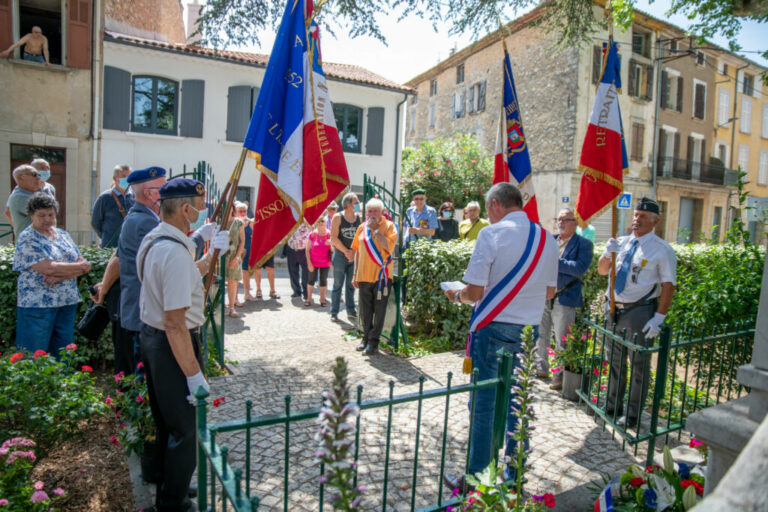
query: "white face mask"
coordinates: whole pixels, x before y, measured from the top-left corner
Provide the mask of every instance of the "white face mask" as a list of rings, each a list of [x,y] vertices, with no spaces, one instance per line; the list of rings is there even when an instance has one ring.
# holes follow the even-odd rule
[[[197,216],[195,220],[191,222],[188,217],[187,219],[190,223],[189,231],[194,231],[202,227],[204,223],[207,216],[207,208],[201,209],[203,210],[198,210],[192,206],[192,210],[197,212]]]

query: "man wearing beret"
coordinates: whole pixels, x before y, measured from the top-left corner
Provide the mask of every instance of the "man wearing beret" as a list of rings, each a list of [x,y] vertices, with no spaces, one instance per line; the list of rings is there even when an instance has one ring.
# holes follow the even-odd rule
[[[437,215],[436,210],[426,204],[426,194],[424,189],[415,189],[412,194],[412,199],[414,206],[409,207],[406,212],[406,220],[407,224],[405,242],[406,247],[420,238],[431,239],[435,232],[438,226]]]
[[[142,284],[139,303],[142,326],[140,341],[147,378],[149,402],[157,429],[158,451],[161,455],[155,507],[159,511],[187,511],[193,506],[188,497],[190,481],[196,465],[195,399],[193,393],[200,387],[208,391],[209,387],[202,373],[203,365],[201,353],[200,326],[205,323],[203,277],[214,262],[211,251],[198,261],[194,260],[195,245],[186,234],[207,215],[204,186],[200,181],[176,177],[161,187],[159,193],[162,222],[143,238],[136,257],[138,277]],[[216,238],[211,248],[226,251],[229,242],[219,244]]]
[[[637,335],[636,344],[645,346],[648,339],[657,337],[671,303],[676,283],[676,255],[668,243],[653,233],[653,229],[659,221],[659,206],[654,200],[643,197],[633,212],[632,234],[618,239],[609,239],[604,253],[598,263],[599,275],[609,275],[611,266],[611,254],[616,253],[616,280],[608,286],[613,286],[615,295],[615,315],[610,315],[610,305],[606,303],[606,315],[609,325],[615,323],[617,334],[626,329],[626,338],[632,340]],[[617,422],[620,426],[633,427],[638,425],[647,395],[650,372],[649,358],[629,351],[631,362],[631,393],[627,407],[626,415]],[[607,347],[610,363],[610,376],[607,393],[606,412],[610,415],[621,415],[623,410],[627,368],[625,360],[627,349],[614,342]]]

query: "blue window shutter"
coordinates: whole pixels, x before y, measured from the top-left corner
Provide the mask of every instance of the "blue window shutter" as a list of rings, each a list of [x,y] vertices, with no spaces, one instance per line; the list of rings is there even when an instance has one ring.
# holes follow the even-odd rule
[[[192,80],[182,80],[181,103],[181,125],[180,136],[202,138],[203,134],[204,104],[204,95],[205,81],[194,79]]]
[[[122,69],[110,66],[104,66],[104,91],[102,128],[107,129],[111,129],[125,131],[129,129],[130,108],[131,94],[131,77],[130,72]]]
[[[252,113],[251,100],[252,93],[250,86],[230,86],[228,94],[227,120],[226,141],[243,142],[245,137]]]
[[[366,154],[373,155],[383,155],[383,141],[384,115],[385,111],[383,107],[368,107],[367,133],[366,144]]]

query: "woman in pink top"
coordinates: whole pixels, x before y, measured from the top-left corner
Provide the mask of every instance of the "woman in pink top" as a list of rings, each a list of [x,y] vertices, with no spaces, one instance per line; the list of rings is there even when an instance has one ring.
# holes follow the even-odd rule
[[[308,307],[312,305],[312,296],[314,283],[319,274],[320,306],[326,307],[327,278],[331,262],[331,251],[330,234],[327,229],[326,216],[323,216],[315,223],[313,232],[309,234],[309,239],[306,248],[306,254],[309,272],[307,288],[307,298],[303,304]]]

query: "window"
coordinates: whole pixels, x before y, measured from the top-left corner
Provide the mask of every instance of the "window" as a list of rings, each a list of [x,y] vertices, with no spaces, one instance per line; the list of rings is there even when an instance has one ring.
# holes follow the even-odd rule
[[[464,117],[466,112],[466,90],[462,89],[462,90],[454,92],[452,95],[452,108],[451,115],[452,119],[455,119]]]
[[[715,151],[714,149],[715,158],[720,161],[720,163],[724,168],[728,163],[728,146],[724,141],[719,141],[715,143]]]
[[[730,119],[731,106],[730,97],[730,92],[726,89],[719,89],[718,94],[718,118],[717,122],[719,127],[724,127],[728,124],[728,120]]]
[[[429,128],[435,128],[436,124],[435,108],[435,104],[430,104],[428,109],[429,117]]]
[[[603,55],[601,46],[593,45],[592,66],[592,83],[596,84],[600,81],[602,69],[602,61]]]
[[[703,119],[705,118],[706,92],[706,84],[698,80],[694,79],[693,96],[692,115],[694,118]]]
[[[748,172],[749,152],[749,146],[740,144],[738,150],[738,162],[737,162],[739,169],[743,172]]]
[[[673,40],[669,42],[669,52],[672,53],[676,53],[678,49],[678,45],[676,40]]]
[[[747,96],[742,96],[741,102],[740,123],[740,130],[742,133],[751,134],[751,118],[752,102],[752,98]]]
[[[437,81],[438,80],[434,79],[430,81],[430,97],[437,95],[438,90],[437,87]]]
[[[632,127],[631,159],[637,161],[643,161],[644,128],[644,123],[633,122]]]
[[[728,75],[728,64],[721,60],[718,60],[718,67],[717,69],[719,74],[724,75]]]
[[[411,98],[411,105],[416,105],[418,102],[418,94],[414,94]]]
[[[457,70],[456,79],[456,83],[459,84],[463,83],[465,78],[464,75],[465,75],[465,71],[464,64],[460,64],[456,69]]]
[[[768,138],[768,104],[764,104],[762,110],[761,133],[761,137]]]
[[[646,57],[649,57],[650,43],[650,34],[646,32],[633,32],[632,39],[632,53]]]
[[[467,106],[469,114],[484,112],[485,108],[485,99],[486,81],[484,80],[473,84],[468,89],[468,102]]]
[[[682,113],[683,79],[676,70],[666,70],[662,72],[662,107],[669,110],[675,110]]]
[[[632,97],[648,100],[652,100],[653,78],[653,68],[649,65],[630,60],[629,67],[629,71],[628,94]]]
[[[416,109],[415,107],[411,107],[408,112],[409,130],[410,134],[415,132],[416,124]]]
[[[703,52],[696,52],[695,56],[696,58],[696,64],[700,66],[705,66],[706,64],[706,58]]]
[[[342,146],[344,152],[357,153],[361,153],[362,121],[362,109],[351,105],[343,104],[334,104],[333,109],[337,127]]]
[[[172,135],[177,135],[177,114],[178,82],[158,77],[146,76],[133,76],[133,83],[132,120],[131,131]]]
[[[745,73],[743,76],[743,94],[750,96],[754,95],[754,76]]]
[[[757,184],[764,186],[768,185],[768,150],[760,150],[759,162]]]

